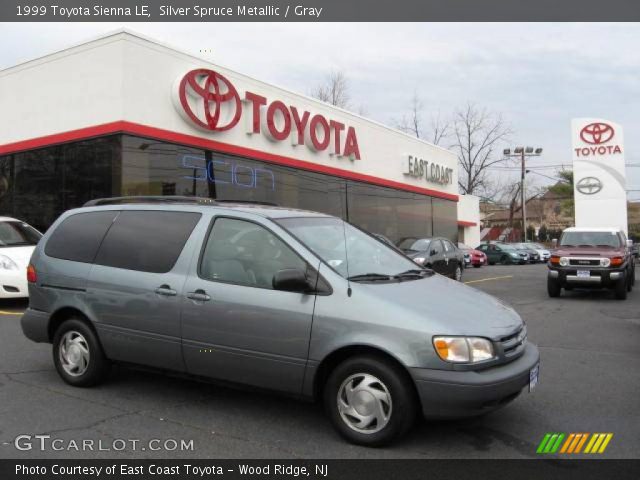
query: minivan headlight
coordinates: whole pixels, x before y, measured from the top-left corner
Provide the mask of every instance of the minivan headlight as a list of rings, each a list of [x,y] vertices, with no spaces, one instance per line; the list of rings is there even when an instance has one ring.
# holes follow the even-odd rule
[[[511,252],[510,255],[514,258],[519,258],[519,254],[515,252]]]
[[[0,255],[0,269],[13,270],[17,270],[18,268],[17,264],[10,258],[8,256],[4,255]]]
[[[455,363],[473,363],[485,361],[495,357],[492,343],[488,339],[477,337],[455,337],[435,336],[433,340],[434,347],[439,357],[445,361]]]
[[[423,265],[426,260],[426,258],[424,257],[417,257],[413,258],[413,260],[414,262],[420,264],[418,265]]]
[[[611,260],[608,258],[601,258],[600,261],[600,266],[605,267],[606,267],[610,266]]]
[[[560,266],[568,266],[569,264],[569,259],[566,257],[561,257],[559,261]]]

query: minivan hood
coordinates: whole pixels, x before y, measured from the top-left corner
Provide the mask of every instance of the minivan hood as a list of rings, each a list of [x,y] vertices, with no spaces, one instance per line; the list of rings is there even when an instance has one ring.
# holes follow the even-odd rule
[[[523,322],[515,310],[498,299],[483,292],[438,274],[423,279],[391,283],[359,284],[357,289],[353,283],[354,294],[361,292],[368,296],[369,307],[375,306],[375,311],[385,316],[387,320],[409,328],[419,328],[432,335],[459,335],[478,336],[496,339],[512,333],[520,328]]]

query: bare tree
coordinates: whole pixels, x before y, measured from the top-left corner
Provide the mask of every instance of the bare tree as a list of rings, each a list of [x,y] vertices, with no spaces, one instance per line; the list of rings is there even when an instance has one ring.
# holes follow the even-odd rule
[[[344,72],[335,70],[327,76],[325,80],[311,91],[311,96],[329,104],[342,108],[348,108],[350,103],[349,82]]]
[[[427,133],[423,127],[423,123],[422,119],[424,114],[423,110],[424,106],[423,102],[417,92],[414,92],[411,102],[410,111],[408,115],[403,115],[401,119],[395,122],[397,128],[405,133],[416,136],[418,138],[423,138],[437,145],[447,137],[450,131],[450,124],[443,119],[439,111],[436,116],[431,116],[430,129]]]
[[[456,112],[454,116],[453,129],[454,143],[451,147],[457,154],[460,167],[459,180],[459,187],[464,194],[481,194],[488,185],[487,173],[489,167],[506,161],[502,155],[494,155],[499,144],[508,138],[512,131],[500,115],[492,114],[469,103],[465,108]]]
[[[397,128],[405,133],[416,136],[417,138],[421,138],[422,134],[422,125],[421,120],[422,116],[423,102],[415,91],[411,101],[410,113],[407,115],[403,115],[399,122],[397,122]]]

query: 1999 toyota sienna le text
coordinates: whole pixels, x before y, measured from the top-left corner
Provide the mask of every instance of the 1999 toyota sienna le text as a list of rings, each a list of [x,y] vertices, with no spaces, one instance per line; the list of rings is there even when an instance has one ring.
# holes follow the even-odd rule
[[[55,366],[65,382],[82,388],[104,380],[111,362],[130,362],[323,400],[333,425],[347,440],[364,445],[382,445],[400,436],[411,427],[419,410],[427,417],[455,417],[481,414],[505,404],[537,383],[539,352],[527,339],[525,323],[513,309],[481,292],[424,269],[374,237],[333,216],[261,205],[230,204],[195,198],[163,197],[99,200],[63,214],[46,233],[35,250],[28,268],[30,304],[22,319],[23,332],[33,341],[52,343]]]

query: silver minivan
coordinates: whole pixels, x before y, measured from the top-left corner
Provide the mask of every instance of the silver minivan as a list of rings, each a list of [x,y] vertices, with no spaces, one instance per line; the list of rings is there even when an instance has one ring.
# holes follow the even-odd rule
[[[339,218],[312,212],[254,204],[231,204],[187,197],[130,198],[95,200],[83,208],[67,211],[53,224],[36,247],[28,269],[30,302],[21,322],[25,335],[33,341],[52,343],[55,367],[64,381],[79,388],[94,385],[106,379],[112,362],[140,364],[290,394],[309,399],[321,399],[336,430],[351,442],[372,446],[385,444],[404,434],[415,423],[418,412],[429,418],[478,415],[501,407],[538,382],[539,350],[527,340],[526,326],[515,310],[488,295],[420,267],[393,248]]]

